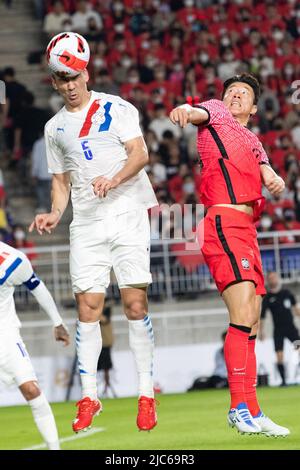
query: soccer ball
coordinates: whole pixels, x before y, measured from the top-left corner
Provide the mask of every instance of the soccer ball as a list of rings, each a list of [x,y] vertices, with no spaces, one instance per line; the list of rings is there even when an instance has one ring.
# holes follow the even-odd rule
[[[90,52],[88,43],[82,36],[77,33],[71,32],[63,32],[52,38],[47,47],[46,52],[46,57],[48,65],[52,73],[61,74],[68,76],[76,76],[86,68],[90,57]]]

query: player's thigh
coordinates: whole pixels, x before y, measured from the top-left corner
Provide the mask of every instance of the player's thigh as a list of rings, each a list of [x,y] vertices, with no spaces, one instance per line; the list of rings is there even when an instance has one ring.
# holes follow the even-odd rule
[[[230,318],[230,322],[236,324],[243,324],[247,326],[252,326],[256,324],[259,318],[259,313],[255,310],[256,302],[256,297],[255,286],[253,282],[249,281],[245,281],[243,282],[239,282],[227,287],[222,293],[222,297],[228,309]]]
[[[90,292],[95,293],[104,292],[110,281],[110,274],[112,263],[109,245],[107,241],[106,225],[104,220],[88,221],[75,220],[71,223],[70,230],[70,272],[72,283],[74,293]]]
[[[120,215],[116,218],[117,224],[116,230],[111,245],[111,252],[113,269],[118,282],[119,288],[136,287],[144,287],[151,283],[152,279],[150,271],[150,227],[147,210],[143,209]]]
[[[255,233],[250,223],[246,220],[239,221],[240,214],[230,214],[238,212],[232,209],[231,212],[222,214],[212,215],[208,214],[205,218],[204,225],[204,242],[202,248],[203,255],[220,293],[233,284],[242,283],[245,281],[250,281],[257,285],[257,274],[255,270],[254,255],[252,244]]]
[[[7,378],[6,382],[15,383],[19,386],[26,382],[33,381],[38,381],[30,358],[25,345],[21,337],[18,333],[12,333],[7,335],[7,337],[5,341],[5,345],[7,349],[7,361],[3,371]]]

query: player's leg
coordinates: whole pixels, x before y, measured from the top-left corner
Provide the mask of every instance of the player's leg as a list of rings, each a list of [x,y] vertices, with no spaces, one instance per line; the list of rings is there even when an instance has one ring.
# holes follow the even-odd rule
[[[278,350],[279,351],[276,351],[277,364],[276,362],[277,369],[280,375],[282,382],[281,381],[281,386],[286,386],[286,375],[285,370],[284,359],[283,350]]]
[[[45,395],[40,389],[36,381],[31,380],[24,383],[19,386],[20,391],[30,406],[35,423],[49,450],[59,450],[60,448],[57,429],[54,417],[50,406]]]
[[[257,363],[255,350],[257,333],[258,331],[259,321],[252,326],[252,327],[248,341],[248,351],[246,367],[245,384],[245,390],[246,402],[249,410],[252,416],[257,416],[260,412],[260,406],[258,402],[256,389],[257,385]],[[261,295],[256,295],[255,304],[256,315],[259,319],[261,310],[261,304],[262,300]]]
[[[77,414],[72,426],[75,432],[85,430],[91,425],[93,417],[98,414],[102,410],[102,406],[97,397],[97,365],[102,346],[102,340],[99,320],[104,304],[105,293],[98,293],[87,292],[75,294],[78,310],[78,315],[76,335],[76,349],[82,389],[82,399],[76,405],[78,408]]]
[[[74,220],[70,227],[70,270],[73,291],[75,295],[78,309],[78,316],[76,336],[76,349],[80,376],[82,387],[82,398],[77,404],[78,409],[76,418],[73,423],[74,432],[87,429],[92,422],[93,416],[101,412],[101,404],[97,398],[97,365],[102,346],[102,341],[99,320],[104,304],[105,290],[109,283],[109,279],[111,266],[109,250],[106,241],[106,226],[103,221],[92,220],[87,222],[86,220]]]
[[[130,212],[116,217],[116,227],[112,250],[113,266],[120,290],[125,314],[128,320],[129,328],[129,338],[130,346],[134,356],[137,368],[139,384],[139,410],[137,424],[140,430],[151,430],[156,424],[157,420],[156,416],[153,383],[153,363],[154,335],[150,317],[148,313],[147,287],[152,281],[150,270],[150,228],[147,210],[143,209]]]
[[[134,287],[130,288],[120,288],[124,311],[128,320],[129,326],[129,344],[134,356],[138,375],[138,380],[139,410],[137,420],[137,425],[140,430],[151,430],[157,423],[154,395],[153,370],[154,335],[151,320],[148,311],[147,292],[146,287],[137,288]]]
[[[251,433],[255,433],[260,432],[260,428],[254,422],[248,409],[245,390],[245,383],[248,349],[248,342],[252,327],[256,324],[258,320],[255,304],[256,299],[255,286],[252,282],[247,281],[230,286],[224,290],[222,296],[229,311],[230,323],[227,333],[224,346],[224,356],[228,373],[228,380],[231,398],[230,411],[228,417],[229,424],[236,427],[240,432]]]
[[[49,450],[59,450],[59,442],[57,430],[53,414],[49,404],[45,396],[38,386],[36,375],[25,345],[18,331],[8,331],[6,338],[2,338],[0,342],[5,343],[5,346],[7,355],[5,367],[5,371],[13,380],[16,383],[25,399],[31,408],[34,420],[38,429],[42,436]]]

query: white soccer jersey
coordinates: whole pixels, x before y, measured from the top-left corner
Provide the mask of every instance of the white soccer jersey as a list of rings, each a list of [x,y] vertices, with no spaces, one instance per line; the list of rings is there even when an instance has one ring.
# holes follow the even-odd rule
[[[23,284],[30,290],[34,289],[41,282],[34,274],[31,264],[25,254],[2,242],[0,242],[0,331],[8,328],[15,327],[19,328],[21,325],[16,313],[15,305],[13,296],[15,287]]]
[[[133,105],[117,96],[92,91],[90,101],[84,109],[78,112],[68,112],[64,106],[45,126],[45,133],[49,171],[54,174],[70,172],[71,183],[72,187],[71,192],[74,216],[94,217],[101,218],[107,215],[119,214],[142,207],[149,208],[158,204],[149,179],[144,169],[128,181],[109,191],[105,199],[94,196],[92,182],[98,175],[111,178],[122,169],[128,158],[124,146],[124,142],[142,135],[139,123],[138,111]]]

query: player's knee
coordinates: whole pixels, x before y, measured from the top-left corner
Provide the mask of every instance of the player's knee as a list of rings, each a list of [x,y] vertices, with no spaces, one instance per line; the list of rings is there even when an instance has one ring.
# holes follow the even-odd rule
[[[20,386],[20,389],[25,399],[28,401],[32,400],[38,397],[41,393],[41,392],[36,382],[32,381],[30,381],[25,383]]]
[[[134,301],[129,302],[124,305],[125,313],[128,319],[131,320],[140,320],[144,318],[147,313],[147,311],[145,303],[141,301],[137,300],[132,300]]]
[[[79,306],[79,320],[83,322],[94,322],[98,320],[100,315],[100,308],[99,304],[90,303],[86,302],[82,302]]]

